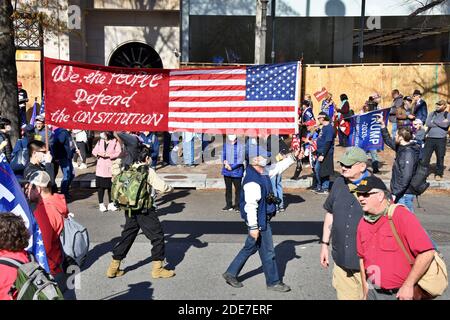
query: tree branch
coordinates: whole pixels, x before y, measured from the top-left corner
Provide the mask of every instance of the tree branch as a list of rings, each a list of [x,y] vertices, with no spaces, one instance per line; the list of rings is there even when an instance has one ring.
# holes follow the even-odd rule
[[[417,9],[412,13],[411,12],[410,16],[416,16],[438,5],[445,3],[448,0],[434,0],[429,3]]]

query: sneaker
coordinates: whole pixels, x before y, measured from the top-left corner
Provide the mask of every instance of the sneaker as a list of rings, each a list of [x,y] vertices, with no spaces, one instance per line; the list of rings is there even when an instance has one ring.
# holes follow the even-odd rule
[[[234,210],[233,207],[225,206],[226,207],[222,208],[222,211],[233,211]]]
[[[117,211],[118,209],[119,208],[115,207],[114,202],[113,204],[112,202],[108,204],[107,210],[110,211]]]
[[[285,209],[283,208],[281,208],[277,211],[281,212],[285,212]]]
[[[78,168],[78,163],[76,162],[72,162],[74,168]]]
[[[441,181],[442,180],[442,176],[438,175],[436,175],[434,177],[436,182],[437,181]]]
[[[87,167],[88,166],[84,163],[82,163],[77,167],[80,169],[86,169]]]
[[[105,203],[101,203],[100,205],[99,203],[99,208],[100,212],[106,212],[108,210],[104,204]]]
[[[312,190],[313,193],[320,194],[322,191],[322,189],[318,189],[316,188]]]
[[[287,285],[281,282],[275,285],[269,286],[267,286],[267,288],[268,290],[280,292],[287,292],[291,291],[291,288]]]
[[[329,193],[329,191],[327,190],[319,190],[314,192],[317,194],[322,195],[328,195]]]
[[[240,210],[238,206],[234,206],[233,208],[235,210],[233,211],[240,212]]]
[[[226,282],[226,283],[235,288],[239,288],[243,287],[243,284],[237,280],[237,278],[227,273],[225,273],[222,275]]]

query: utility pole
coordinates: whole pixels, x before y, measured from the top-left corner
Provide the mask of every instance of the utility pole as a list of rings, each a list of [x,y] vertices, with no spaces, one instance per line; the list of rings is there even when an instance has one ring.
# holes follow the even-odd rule
[[[365,5],[366,1],[364,0],[362,0],[361,12],[360,23],[359,45],[359,51],[358,49],[360,61],[362,64],[364,57],[364,53],[363,46],[364,38],[365,18]]]
[[[272,64],[275,63],[275,25],[276,7],[276,0],[272,0],[271,3],[271,11],[272,29],[272,37],[271,42],[272,46],[271,55],[271,62]]]
[[[256,15],[255,38],[255,64],[265,64],[266,37],[266,32],[267,28],[266,24],[267,12],[267,6],[268,0],[256,0]]]

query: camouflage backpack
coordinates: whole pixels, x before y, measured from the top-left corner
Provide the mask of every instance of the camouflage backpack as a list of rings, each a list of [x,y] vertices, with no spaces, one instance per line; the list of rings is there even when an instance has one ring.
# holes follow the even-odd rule
[[[129,215],[133,211],[143,210],[151,207],[151,187],[147,181],[149,168],[146,164],[141,166],[132,166],[127,169],[122,170],[119,174],[113,177],[112,182],[112,198],[114,202],[119,208],[129,212]]]

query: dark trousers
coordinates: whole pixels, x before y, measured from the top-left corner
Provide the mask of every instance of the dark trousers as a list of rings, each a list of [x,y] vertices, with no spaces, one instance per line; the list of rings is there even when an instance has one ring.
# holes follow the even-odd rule
[[[141,229],[146,237],[151,241],[152,247],[151,251],[152,261],[162,261],[165,257],[164,233],[162,229],[162,226],[155,210],[146,210],[140,213],[131,213],[131,217],[126,211],[125,216],[125,224],[119,241],[115,246],[113,250],[113,259],[118,260],[123,260],[126,256]]]
[[[87,153],[87,144],[84,142],[76,142],[77,146],[77,147],[80,151],[82,163],[85,163],[86,165]],[[78,153],[75,153],[74,155],[73,162],[77,162],[77,161],[79,157]]]
[[[339,128],[338,131],[339,144],[344,147],[347,147],[347,144],[348,136],[343,133]]]
[[[443,177],[444,165],[444,159],[446,151],[446,138],[428,138],[425,140],[425,144],[423,152],[422,163],[427,166],[429,166],[432,155],[435,151],[437,160],[436,166],[436,170],[435,174]]]
[[[235,178],[224,176],[225,184],[226,188],[226,192],[225,196],[226,200],[226,206],[229,207],[233,207],[232,202],[232,185],[234,185],[235,191],[235,206],[239,208],[240,198],[241,182],[241,178]]]
[[[297,159],[296,167],[295,172],[293,178],[296,179],[297,179],[302,171],[302,159]]]
[[[98,190],[98,196],[99,204],[104,203],[104,198],[105,190],[106,190],[108,194],[108,198],[109,202],[112,202],[111,195],[111,188],[105,188],[99,187]]]

